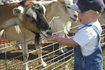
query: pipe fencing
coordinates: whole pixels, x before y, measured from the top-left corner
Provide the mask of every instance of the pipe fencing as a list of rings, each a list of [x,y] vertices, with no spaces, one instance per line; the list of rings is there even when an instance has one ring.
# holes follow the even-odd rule
[[[4,39],[1,43],[0,41],[0,70],[73,70],[73,50],[72,48],[68,48],[67,46],[62,47],[63,49],[67,48],[67,51],[63,53],[60,52],[60,50],[61,48],[56,47],[58,46],[57,42],[51,44],[45,45],[47,46],[40,47],[40,49],[33,49],[35,46],[33,45],[29,46],[25,45],[29,42],[34,40],[35,39],[25,40],[25,38],[24,36],[24,41],[20,44],[24,44],[22,45],[27,48],[23,48],[23,50],[20,50],[15,47],[16,45],[17,47],[17,42],[13,41],[15,42],[8,42],[8,40],[5,44],[6,39],[6,30],[4,33],[4,37],[5,41]],[[105,44],[105,25],[103,25],[102,28],[103,28],[103,32],[101,36],[101,44],[104,48]],[[47,64],[46,68],[45,66],[44,68],[40,61],[40,58],[44,58],[43,59]],[[44,51],[41,51],[42,56],[43,55],[42,57],[37,57],[39,56],[35,53],[37,52],[41,49],[42,50]],[[58,34],[64,31],[62,30],[60,31],[59,31],[53,34]],[[71,29],[74,29],[78,27],[78,26],[74,27]],[[27,49],[31,47],[32,49]],[[25,34],[23,35],[25,36]]]

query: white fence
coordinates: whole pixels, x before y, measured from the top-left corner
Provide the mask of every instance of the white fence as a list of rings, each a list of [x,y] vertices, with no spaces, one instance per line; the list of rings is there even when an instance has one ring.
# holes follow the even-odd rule
[[[64,53],[60,53],[60,49],[62,49],[57,47],[58,46],[57,43],[50,44],[42,47],[40,47],[43,51],[40,52],[44,54],[42,54],[43,59],[47,64],[47,66],[45,67],[43,67],[40,61],[40,58],[42,57],[38,57],[36,53],[37,52],[41,49],[36,49],[34,48],[35,46],[31,44],[31,47],[30,45],[28,51],[24,51],[28,53],[25,53],[21,50],[18,49],[14,46],[16,46],[16,42],[12,42],[8,44],[4,44],[1,48],[0,46],[0,70],[29,70],[27,69],[32,70],[68,70],[66,69],[71,70],[73,69],[73,49],[69,48],[65,46],[62,48],[67,48],[68,50]],[[102,46],[105,45],[105,29],[103,29],[103,32],[101,40],[102,40]],[[29,41],[24,41],[23,43],[25,47],[26,46],[25,44],[30,41],[31,41],[31,40],[27,40]],[[62,29],[61,31],[55,33],[57,34],[63,31]],[[4,36],[5,37],[6,37],[5,33]],[[23,50],[27,50],[26,48]],[[74,27],[73,27],[74,29],[76,28]],[[104,26],[103,28],[105,28]],[[25,40],[25,38],[23,39]],[[27,67],[28,65],[28,69]],[[33,38],[32,40],[33,41]],[[10,44],[12,45],[9,45]]]

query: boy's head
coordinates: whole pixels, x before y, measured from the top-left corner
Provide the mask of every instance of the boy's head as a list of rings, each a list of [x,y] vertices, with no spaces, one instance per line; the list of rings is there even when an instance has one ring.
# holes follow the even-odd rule
[[[105,6],[103,0],[78,0],[78,2],[77,3],[70,6],[72,10],[73,9],[74,10],[82,13],[88,11],[89,10],[93,10],[98,12],[101,13],[105,10]]]
[[[80,14],[78,15],[81,22],[84,23],[85,23],[97,20],[99,16],[99,14],[103,12],[105,8],[105,6],[103,0],[78,0],[78,2],[77,3],[70,6],[70,8],[78,12]]]
[[[96,11],[92,10],[90,10],[83,12],[79,12],[78,15],[78,17],[81,23],[84,24],[90,23],[96,21],[98,18],[100,13]]]

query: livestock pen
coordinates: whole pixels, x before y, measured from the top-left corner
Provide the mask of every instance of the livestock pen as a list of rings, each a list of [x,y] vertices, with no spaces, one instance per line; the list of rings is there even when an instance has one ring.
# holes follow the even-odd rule
[[[35,53],[39,51],[39,49],[35,49],[35,46],[33,41],[35,40],[33,39],[25,40],[26,37],[27,39],[27,34],[24,34],[25,38],[24,36],[23,40],[24,39],[23,45],[24,43],[24,47],[27,45],[25,45],[27,42],[28,46],[28,52],[23,52],[23,50],[19,49],[16,47],[18,42],[14,41],[11,41],[8,37],[5,31],[4,35],[4,39],[0,40],[0,70],[68,70],[66,69],[71,70],[73,70],[73,50],[72,48],[68,48],[67,46],[62,47],[65,48],[63,49],[67,48],[67,51],[63,53],[60,52],[60,50],[61,48],[56,47],[58,46],[60,46],[56,43],[51,44],[45,45],[46,44],[42,45],[44,47],[39,47],[44,51],[41,51],[42,55],[43,55],[42,57],[46,63],[48,65],[44,67],[41,63],[40,60],[41,57],[37,57],[39,56]],[[103,64],[105,70],[105,25],[101,26],[103,27],[103,32],[101,38],[101,42],[103,50],[103,54],[104,62],[103,60],[104,66]],[[57,32],[54,34],[58,34],[64,31],[62,30]],[[23,28],[24,32],[25,31],[24,33],[25,33],[29,32]],[[77,28],[77,25],[76,27],[74,27],[70,30],[73,30]],[[27,59],[29,60],[25,61],[26,57],[28,57]]]

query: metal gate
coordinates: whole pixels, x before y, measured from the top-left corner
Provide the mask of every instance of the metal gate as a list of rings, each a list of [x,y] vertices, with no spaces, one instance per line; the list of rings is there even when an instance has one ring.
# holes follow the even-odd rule
[[[24,35],[23,42],[20,44],[23,44],[24,48],[23,46],[23,50],[21,50],[16,47],[18,42],[14,41],[9,41],[6,37],[6,30],[4,33],[4,38],[0,40],[0,70],[73,70],[73,49],[71,48],[66,47],[68,46],[61,47],[64,49],[66,48],[67,49],[66,52],[62,53],[60,51],[61,48],[56,47],[59,46],[57,43],[47,44],[49,45],[44,45],[39,48],[41,49],[36,49],[35,50],[35,46],[33,42],[34,39],[26,40],[25,39],[25,33]],[[105,46],[105,25],[103,25],[102,28],[103,28],[103,32],[101,38],[102,47],[103,46]],[[39,58],[43,58],[43,59],[47,64],[47,66],[45,67],[41,64],[40,60],[42,60]],[[44,56],[41,57],[37,57],[39,56],[35,53],[39,51],[39,50],[42,49],[40,53]],[[64,31],[62,30],[57,32],[54,34],[58,34]],[[78,26],[71,28],[73,29],[78,28],[76,27]],[[31,42],[29,45],[28,43],[31,41]]]

